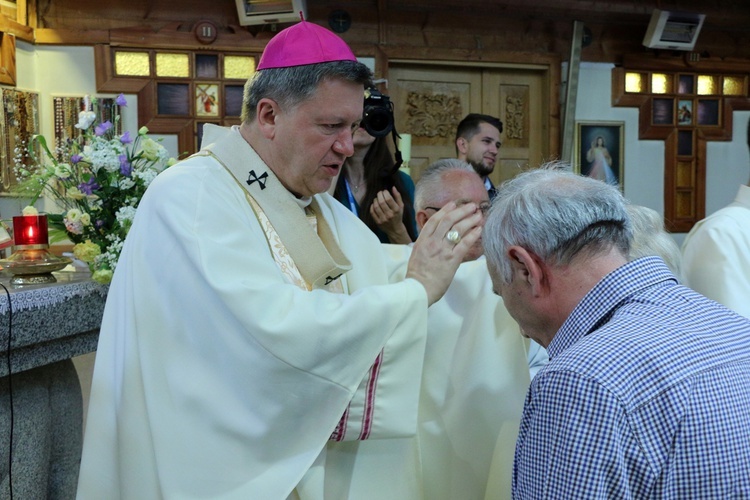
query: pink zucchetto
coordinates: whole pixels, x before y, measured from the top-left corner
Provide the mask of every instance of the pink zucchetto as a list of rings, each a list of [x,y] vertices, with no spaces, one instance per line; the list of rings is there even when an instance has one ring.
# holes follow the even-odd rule
[[[318,25],[304,20],[281,31],[269,41],[260,59],[257,70],[289,67],[337,61],[356,61],[356,57],[346,43],[339,37],[332,32]]]

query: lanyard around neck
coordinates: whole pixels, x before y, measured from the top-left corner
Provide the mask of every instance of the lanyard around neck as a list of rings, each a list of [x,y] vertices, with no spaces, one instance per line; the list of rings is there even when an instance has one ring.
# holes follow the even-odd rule
[[[349,205],[351,212],[358,216],[358,213],[356,201],[354,198],[350,185],[347,179],[345,177],[345,183]]]

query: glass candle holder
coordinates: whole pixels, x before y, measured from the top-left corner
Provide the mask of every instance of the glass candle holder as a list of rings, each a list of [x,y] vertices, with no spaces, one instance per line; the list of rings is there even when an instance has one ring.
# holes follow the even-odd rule
[[[23,215],[13,217],[13,226],[14,242],[16,247],[36,246],[39,245],[49,247],[48,232],[48,223],[46,215]]]
[[[61,270],[70,263],[72,259],[57,257],[49,251],[48,222],[46,215],[23,215],[13,217],[14,252],[9,258],[0,260],[0,266],[12,275],[10,283],[14,288],[30,285],[53,283],[57,281],[52,272]]]

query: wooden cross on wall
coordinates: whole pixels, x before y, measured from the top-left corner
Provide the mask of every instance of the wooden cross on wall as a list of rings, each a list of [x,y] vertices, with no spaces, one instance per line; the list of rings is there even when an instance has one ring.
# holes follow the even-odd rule
[[[672,232],[688,232],[696,222],[705,217],[706,145],[707,141],[730,141],[732,137],[732,124],[733,110],[749,110],[747,63],[707,63],[697,60],[699,56],[692,53],[678,59],[625,58],[622,66],[612,69],[612,106],[639,107],[639,139],[656,139],[665,141],[665,172],[664,215],[667,229]]]

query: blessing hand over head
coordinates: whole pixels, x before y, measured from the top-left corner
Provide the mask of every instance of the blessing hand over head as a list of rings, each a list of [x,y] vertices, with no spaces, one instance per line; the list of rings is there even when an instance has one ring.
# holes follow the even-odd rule
[[[431,305],[442,297],[450,284],[457,269],[466,254],[480,237],[482,230],[482,213],[473,202],[456,207],[455,202],[450,202],[432,216],[424,225],[414,245],[408,265],[406,277],[418,280],[426,289],[428,296],[428,304]]]

